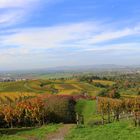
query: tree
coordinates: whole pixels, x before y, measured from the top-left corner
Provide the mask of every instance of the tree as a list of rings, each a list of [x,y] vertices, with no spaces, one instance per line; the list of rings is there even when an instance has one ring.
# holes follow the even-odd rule
[[[13,125],[14,113],[12,106],[8,105],[5,105],[3,109],[4,120],[7,122],[9,127],[13,128]]]
[[[118,89],[113,89],[109,91],[108,96],[108,97],[113,98],[120,98],[120,95],[118,91],[116,90]]]

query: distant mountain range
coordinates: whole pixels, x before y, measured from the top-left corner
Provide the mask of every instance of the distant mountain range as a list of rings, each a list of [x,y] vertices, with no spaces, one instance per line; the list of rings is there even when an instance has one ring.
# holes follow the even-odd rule
[[[140,73],[140,65],[136,65],[126,66],[118,65],[104,64],[102,65],[92,65],[74,66],[67,66],[55,67],[49,68],[37,69],[27,70],[9,71],[1,71],[0,74],[0,81],[4,81],[2,80],[6,79],[10,80],[14,81],[13,80],[30,79],[34,79],[41,75],[51,74],[52,76],[53,74],[55,75],[56,73],[61,75],[63,73],[67,74],[67,73],[71,74],[75,73],[87,73],[92,72],[97,74],[101,73],[108,74],[106,73],[110,74],[116,72],[121,74],[134,73]]]
[[[119,65],[104,64],[102,65],[91,65],[75,66],[67,66],[55,67],[44,69],[43,69],[40,71],[52,72],[67,71],[65,72],[72,71],[78,71],[76,72],[80,71],[78,72],[87,71],[114,71],[129,70],[127,71],[132,70],[132,71],[135,70],[140,70],[140,65],[125,66]]]
[[[1,71],[0,73],[8,73],[10,72],[15,73],[19,72],[17,73],[36,73],[40,72],[38,73],[44,72],[42,73],[47,72],[45,73],[50,72],[82,72],[87,71],[91,72],[94,71],[92,72],[96,71],[94,72],[99,71],[99,72],[106,71],[140,71],[140,65],[131,65],[127,66],[121,65],[105,64],[101,64],[103,65],[89,65],[73,66],[68,66],[52,67],[39,69],[23,70],[19,70],[15,71],[17,70],[9,71]]]

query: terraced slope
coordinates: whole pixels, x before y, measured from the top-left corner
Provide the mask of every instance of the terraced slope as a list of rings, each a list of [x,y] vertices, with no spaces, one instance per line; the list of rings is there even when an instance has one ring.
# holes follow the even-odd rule
[[[67,94],[67,95],[71,94],[73,95],[78,94],[82,94],[86,93],[86,94],[95,96],[96,95],[102,90],[105,88],[98,87],[93,84],[94,83],[79,82],[79,81],[75,79],[70,80],[66,80],[60,79],[62,80],[34,80],[24,81],[10,82],[0,83],[0,96],[1,100],[6,97],[17,98],[20,96],[31,96],[37,94],[41,94],[45,93],[52,94]],[[99,81],[93,81],[96,82],[100,82],[103,84],[112,84],[111,81],[101,81],[97,80]]]

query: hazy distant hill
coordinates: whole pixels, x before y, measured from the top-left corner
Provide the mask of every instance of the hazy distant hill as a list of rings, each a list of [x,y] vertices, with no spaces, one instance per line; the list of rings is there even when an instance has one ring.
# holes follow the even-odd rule
[[[0,71],[0,78],[10,77],[14,78],[13,77],[19,78],[21,77],[27,79],[31,79],[35,76],[39,74],[56,73],[67,72],[65,73],[77,72],[75,73],[84,72],[115,72],[132,73],[140,73],[140,65],[132,65],[128,66],[118,65],[108,64],[105,64],[101,65],[90,65],[74,66],[68,66],[52,67],[40,69],[24,70],[19,70],[15,71],[17,70],[9,71]]]
[[[44,71],[54,72],[58,71],[56,72],[63,71],[74,71],[78,72],[89,71],[122,71],[120,70],[125,71],[123,70],[128,71],[135,71],[140,70],[140,66],[139,65],[135,66],[137,65],[128,66],[116,65],[106,64],[102,64],[104,65],[91,65],[75,66],[67,66],[55,67],[43,69],[41,70]]]

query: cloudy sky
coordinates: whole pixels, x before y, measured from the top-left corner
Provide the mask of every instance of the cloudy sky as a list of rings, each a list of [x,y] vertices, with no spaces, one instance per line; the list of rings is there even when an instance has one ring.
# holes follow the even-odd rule
[[[100,64],[139,65],[140,63],[140,0],[0,0],[0,70],[21,69],[44,68],[58,66],[66,66],[85,65]]]

